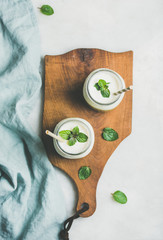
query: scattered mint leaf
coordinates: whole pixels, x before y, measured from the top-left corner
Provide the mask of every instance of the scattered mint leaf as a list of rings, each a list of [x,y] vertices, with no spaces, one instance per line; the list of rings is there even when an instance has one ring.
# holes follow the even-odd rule
[[[42,5],[42,7],[40,9],[41,12],[46,15],[53,15],[54,13],[54,11],[52,7],[48,5]]]
[[[118,190],[119,191],[114,192],[112,195],[115,201],[119,202],[119,203],[123,204],[127,203],[127,196],[122,192]]]
[[[106,85],[106,81],[102,79],[101,78],[98,82],[98,84],[101,88],[102,87]]]
[[[76,138],[78,142],[82,142],[82,143],[87,141],[88,137],[86,134],[80,132],[78,136]]]
[[[90,167],[84,166],[80,168],[78,174],[80,180],[84,180],[88,178],[91,174],[92,171],[91,171]]]
[[[62,130],[64,131],[60,131],[59,134],[63,139],[68,140],[70,138],[71,132],[70,130]]]
[[[99,92],[100,89],[100,87],[97,82],[94,86]]]
[[[73,128],[72,133],[72,134],[77,136],[79,133],[79,127],[77,126]]]
[[[73,146],[76,142],[76,138],[72,137],[68,140],[68,145],[71,146]]]
[[[118,134],[114,129],[110,128],[104,128],[103,131],[102,135],[105,140],[108,141],[113,141],[117,140],[119,136],[118,135]]]

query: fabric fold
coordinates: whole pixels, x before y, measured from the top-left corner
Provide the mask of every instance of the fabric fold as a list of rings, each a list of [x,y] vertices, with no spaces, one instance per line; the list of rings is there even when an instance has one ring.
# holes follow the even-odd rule
[[[28,239],[32,240],[39,239],[58,239],[58,235],[61,225],[65,218],[65,206],[61,190],[56,177],[55,170],[48,160],[45,150],[40,138],[34,134],[27,120],[30,113],[31,112],[40,91],[41,83],[41,78],[39,73],[40,55],[40,42],[37,22],[30,0],[0,0],[0,73],[0,239]]]

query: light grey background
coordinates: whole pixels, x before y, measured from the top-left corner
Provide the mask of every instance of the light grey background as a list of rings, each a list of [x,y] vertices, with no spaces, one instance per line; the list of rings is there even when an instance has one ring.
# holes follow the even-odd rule
[[[141,240],[163,240],[163,146],[163,102],[162,100],[163,90],[163,0],[66,0],[32,0],[35,8],[38,19],[41,37],[42,57],[45,55],[61,54],[76,48],[98,48],[114,52],[121,52],[130,50],[134,50],[134,64],[133,79],[134,83],[133,110],[133,125],[132,134],[124,140],[113,154],[106,165],[98,185],[97,192],[97,209],[93,216],[84,219],[82,218],[75,221],[70,232],[70,239],[73,240]],[[71,180],[60,171],[56,171],[65,196],[68,217],[72,215],[77,199],[76,190]],[[29,119],[33,128],[37,133],[41,133],[42,103],[42,93]],[[121,205],[113,201],[110,194],[118,189],[124,191],[128,197],[128,203],[125,205]],[[55,14],[49,17],[41,14],[38,8],[43,4],[48,4],[54,7]]]

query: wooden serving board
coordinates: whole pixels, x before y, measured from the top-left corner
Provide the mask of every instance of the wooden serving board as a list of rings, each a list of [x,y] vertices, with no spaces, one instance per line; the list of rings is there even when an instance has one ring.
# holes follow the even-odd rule
[[[80,215],[83,217],[87,217],[93,214],[96,208],[96,187],[104,167],[108,159],[123,139],[124,139],[131,133],[132,111],[132,91],[127,92],[119,106],[113,110],[106,112],[99,112],[90,108],[85,101],[82,94],[83,83],[89,73],[98,68],[108,68],[115,71],[121,75],[125,82],[126,86],[132,85],[133,52],[131,51],[120,53],[114,53],[96,49],[77,49],[61,55],[55,56],[45,56],[45,93],[44,102],[43,125],[43,139],[49,159],[52,164],[66,172],[74,181],[78,190],[78,197],[77,210],[79,210],[84,202],[89,203],[89,210]],[[81,159],[73,160],[63,158],[55,152],[52,139],[44,134],[46,129],[53,131],[56,124],[63,119],[68,118],[69,117],[80,117],[90,122],[94,129],[95,135],[95,143],[93,149],[89,155]],[[116,130],[119,135],[119,139],[113,142],[108,142],[103,139],[101,135],[104,127],[110,127]],[[78,171],[81,166],[88,166],[91,168],[92,172],[91,176],[85,180],[80,180],[78,176]]]

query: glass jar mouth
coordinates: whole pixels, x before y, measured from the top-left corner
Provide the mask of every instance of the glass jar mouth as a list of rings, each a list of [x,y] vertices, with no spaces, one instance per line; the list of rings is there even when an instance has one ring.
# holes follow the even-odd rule
[[[121,96],[120,94],[118,95],[116,95],[116,99],[113,101],[109,103],[102,103],[98,101],[97,101],[93,98],[92,97],[89,90],[89,84],[92,77],[92,76],[98,72],[105,71],[107,71],[115,75],[117,78],[121,86],[121,90],[124,86],[123,85],[123,80],[121,76],[119,74],[112,70],[105,68],[100,68],[98,69],[97,69],[90,73],[87,78],[87,84],[86,89],[88,97],[92,100],[90,101],[92,101],[98,105],[103,106],[109,106],[115,103],[119,100]]]
[[[55,141],[58,148],[61,152],[67,155],[72,156],[79,156],[83,154],[88,151],[91,145],[91,132],[89,128],[86,124],[84,124],[88,132],[88,146],[82,151],[78,153],[71,153],[66,151],[62,148],[58,142],[58,140]],[[59,127],[55,133],[58,135],[59,135],[60,128],[65,124],[65,122],[63,122]],[[67,119],[66,124],[68,122],[72,122],[73,120],[68,120]],[[83,125],[83,122],[78,119],[79,120],[75,120],[76,121],[81,122]],[[66,142],[65,144],[67,144]]]

